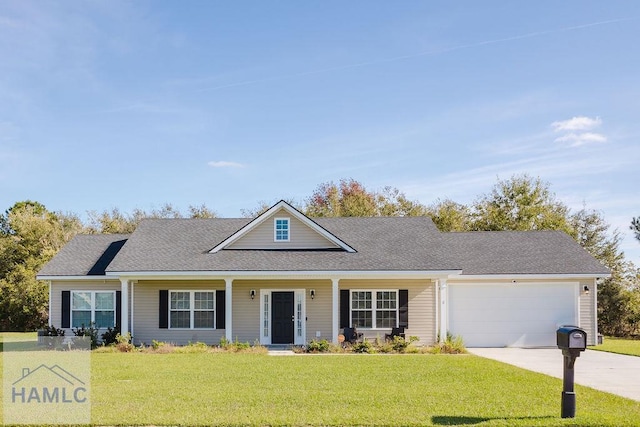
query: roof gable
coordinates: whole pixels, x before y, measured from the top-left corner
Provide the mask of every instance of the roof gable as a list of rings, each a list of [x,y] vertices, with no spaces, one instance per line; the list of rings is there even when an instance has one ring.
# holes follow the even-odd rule
[[[209,253],[215,253],[225,249],[246,249],[291,250],[302,250],[309,249],[314,250],[331,249],[354,253],[355,249],[320,225],[303,214],[285,201],[281,200],[273,206],[210,250]],[[281,242],[275,242],[273,231],[273,221],[277,218],[289,218],[288,232],[291,238]]]

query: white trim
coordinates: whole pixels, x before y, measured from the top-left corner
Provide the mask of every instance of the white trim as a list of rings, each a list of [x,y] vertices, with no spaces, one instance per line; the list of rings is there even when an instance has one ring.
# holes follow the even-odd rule
[[[229,342],[233,342],[233,336],[232,321],[233,317],[232,308],[233,303],[232,292],[232,287],[233,279],[229,278],[225,278],[225,339]]]
[[[131,301],[130,308],[130,320],[129,331],[131,335],[131,336],[133,340],[134,332],[134,289],[135,282],[131,280],[131,292],[130,303]]]
[[[95,293],[109,293],[113,295],[113,327],[117,326],[117,308],[116,291],[112,290],[93,290],[79,289],[70,290],[69,319],[69,329],[78,328],[82,326],[74,326],[73,321],[73,311],[79,311],[90,312],[90,323],[95,323],[95,314],[96,310]],[[91,297],[90,306],[92,307],[88,310],[82,310],[78,309],[74,310],[73,305],[73,297],[74,293],[90,293]],[[106,329],[105,327],[100,327],[99,330]],[[99,310],[102,311],[112,311],[110,310]],[[89,327],[91,325],[85,325],[85,327]]]
[[[253,229],[267,220],[270,216],[281,208],[285,210],[290,214],[336,245],[348,252],[354,253],[356,250],[325,229],[283,200],[282,200],[254,219],[242,228],[209,251],[209,253],[216,253],[239,239]]]
[[[259,319],[259,325],[260,343],[263,345],[272,345],[272,324],[271,320],[272,314],[272,292],[290,292],[294,294],[294,320],[293,324],[294,336],[294,341],[293,345],[304,345],[306,342],[307,315],[306,314],[306,289],[276,288],[264,288],[260,290]],[[268,312],[265,319],[264,302],[264,295],[268,295]],[[298,316],[297,307],[297,302],[299,297],[301,297],[302,307],[302,311],[300,316]],[[298,322],[302,322],[302,336],[297,335],[297,326]],[[268,327],[268,336],[265,336],[263,332],[265,320],[267,321]]]
[[[576,281],[574,293],[575,291],[575,297],[574,297],[576,305],[575,316],[575,322],[577,322],[573,324],[580,326],[578,327],[584,328],[581,324],[581,318],[580,314],[581,310],[581,286],[579,282],[577,282]]]
[[[595,335],[594,338],[594,344],[597,345],[598,343],[598,317],[597,304],[598,284],[598,280],[594,278],[593,294],[593,298],[592,296],[593,302],[593,318]]]
[[[335,278],[332,278],[332,336],[332,340],[334,344],[338,344],[339,326],[339,279]]]
[[[455,273],[447,277],[448,279],[463,280],[501,280],[508,279],[506,280],[516,279],[525,280],[529,279],[534,280],[547,280],[570,279],[593,278],[606,278],[611,276],[611,274],[535,274],[498,274],[476,275],[455,275]]]
[[[288,217],[275,217],[273,218],[274,222],[273,224],[274,232],[274,241],[275,243],[286,242],[290,242],[291,238],[291,219]],[[286,221],[286,232],[287,238],[285,239],[278,239],[277,231],[277,222],[279,221]]]
[[[129,303],[128,290],[129,280],[125,279],[121,279],[121,308],[120,313],[121,317],[120,322],[120,331],[121,335],[126,335],[129,331]]]
[[[439,342],[444,343],[446,339],[447,335],[449,314],[448,305],[448,295],[447,288],[448,284],[446,279],[439,279],[438,282],[439,306],[439,315],[440,313],[439,322]]]
[[[121,275],[139,280],[152,279],[160,277],[167,279],[191,279],[222,280],[230,277],[236,280],[263,278],[276,279],[331,279],[339,275],[343,279],[434,279],[448,277],[452,275],[459,274],[462,270],[424,271],[306,271],[186,271],[182,272],[176,271],[152,271],[130,272],[109,272],[107,277],[117,277]],[[487,279],[493,278],[486,275]]]
[[[217,307],[216,306],[216,289],[170,289],[168,295],[169,299],[168,310],[168,322],[167,329],[174,330],[213,330],[217,329],[216,320]],[[188,310],[172,309],[171,306],[171,294],[179,292],[189,292],[189,301],[190,327],[171,327],[171,311],[186,311]],[[203,309],[195,310],[195,292],[213,293],[213,310],[214,315],[213,320],[213,327],[195,327],[195,311],[204,311],[211,312],[212,310],[201,310]]]
[[[95,275],[89,276],[47,276],[37,275],[36,280],[55,281],[90,281],[95,282],[100,280],[104,282],[109,281],[118,281],[120,277],[120,273],[116,275],[100,276]]]
[[[52,285],[50,280],[48,283],[49,298],[48,309],[48,326],[51,327],[52,325]]]
[[[397,327],[399,323],[399,293],[400,289],[381,289],[359,288],[353,288],[349,290],[349,323],[350,327],[353,327],[352,316],[353,311],[371,311],[372,315],[372,327],[366,327],[359,325],[356,327],[360,330],[367,330],[371,331],[382,330],[388,330],[390,327],[379,327],[376,323],[376,311],[393,311],[390,309],[377,309],[377,292],[394,292],[396,295],[396,325],[392,327]],[[371,309],[353,309],[352,298],[354,292],[370,292],[372,305]]]

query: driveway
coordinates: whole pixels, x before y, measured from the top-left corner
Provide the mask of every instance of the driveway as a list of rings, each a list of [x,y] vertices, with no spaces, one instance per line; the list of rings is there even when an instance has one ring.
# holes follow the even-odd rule
[[[622,355],[598,351],[588,350],[580,354],[575,365],[575,383],[638,401],[640,401],[640,357]],[[476,355],[506,363],[526,369],[559,378],[563,378],[563,357],[560,349],[487,348],[469,348],[469,352]]]

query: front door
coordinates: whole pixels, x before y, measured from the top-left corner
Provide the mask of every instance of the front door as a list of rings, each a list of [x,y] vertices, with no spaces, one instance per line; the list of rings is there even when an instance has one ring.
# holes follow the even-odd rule
[[[271,340],[272,344],[293,344],[294,342],[294,292],[271,292],[272,304],[272,338]]]

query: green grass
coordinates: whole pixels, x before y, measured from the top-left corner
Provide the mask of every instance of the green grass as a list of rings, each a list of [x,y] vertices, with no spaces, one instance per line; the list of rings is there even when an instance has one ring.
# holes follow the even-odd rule
[[[94,353],[92,357],[92,422],[98,425],[134,424],[145,425],[463,425],[486,426],[615,426],[640,424],[640,403],[577,385],[577,418],[570,420],[559,418],[561,380],[523,370],[509,365],[469,355],[314,355],[275,357],[262,354],[191,353],[182,354]]]
[[[629,339],[610,337],[605,337],[603,344],[601,345],[590,347],[588,348],[595,350],[616,353],[636,356],[640,356],[640,340],[636,339]]]

